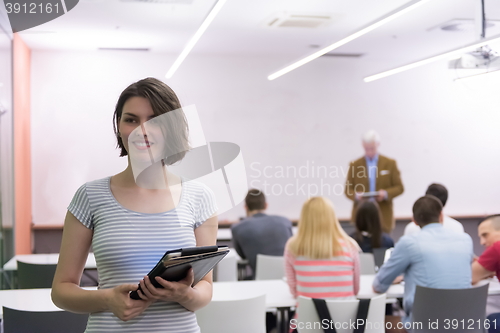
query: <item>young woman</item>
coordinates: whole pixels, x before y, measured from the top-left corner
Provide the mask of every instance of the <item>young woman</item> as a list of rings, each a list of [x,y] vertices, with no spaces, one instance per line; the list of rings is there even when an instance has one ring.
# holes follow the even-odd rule
[[[314,298],[327,298],[350,299],[355,297],[359,290],[359,277],[360,273],[358,247],[355,241],[344,232],[338,221],[331,203],[328,199],[321,197],[313,197],[306,201],[303,206],[298,226],[298,233],[287,241],[285,249],[285,269],[287,281],[291,292],[295,297],[302,296]]]
[[[378,248],[389,248],[394,247],[394,243],[388,234],[382,232],[381,221],[381,214],[377,202],[370,200],[363,200],[357,204],[355,216],[355,221],[356,231],[351,236],[357,241],[363,252],[373,252],[373,249]]]
[[[167,250],[185,247],[215,245],[217,229],[216,207],[213,192],[207,187],[197,182],[187,181],[168,171],[167,166],[181,160],[189,148],[187,123],[182,112],[173,111],[182,107],[174,92],[165,84],[157,79],[146,78],[131,85],[124,90],[118,100],[114,115],[114,126],[121,155],[128,157],[128,166],[124,171],[113,176],[86,183],[79,188],[69,206],[64,225],[63,237],[58,266],[53,282],[52,299],[56,305],[71,312],[90,313],[86,332],[199,332],[194,311],[209,303],[212,295],[212,278],[210,274],[192,288],[193,276],[192,270],[181,282],[170,282],[157,277],[157,281],[165,288],[155,288],[146,275]],[[99,279],[99,290],[85,290],[78,286],[91,245],[95,255]],[[137,289],[139,281],[143,292],[138,292],[142,300],[134,300],[129,297],[130,292]]]

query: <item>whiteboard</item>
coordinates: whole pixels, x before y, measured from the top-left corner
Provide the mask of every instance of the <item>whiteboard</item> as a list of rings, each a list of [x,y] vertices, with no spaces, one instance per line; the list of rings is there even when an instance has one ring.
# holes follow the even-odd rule
[[[207,141],[225,141],[239,144],[245,165],[249,187],[267,188],[268,212],[298,219],[303,202],[311,195],[324,195],[332,200],[339,218],[349,218],[352,203],[343,195],[343,186],[349,162],[362,156],[361,137],[366,130],[375,129],[381,134],[380,154],[396,159],[406,191],[394,201],[395,217],[410,217],[413,202],[423,194],[431,182],[443,183],[449,189],[449,201],[445,208],[447,215],[481,215],[499,212],[500,184],[500,95],[496,91],[500,80],[475,84],[453,84],[445,62],[439,62],[368,84],[362,81],[363,76],[377,68],[387,68],[391,64],[369,59],[343,59],[321,58],[274,81],[267,81],[266,74],[284,62],[280,57],[256,58],[245,56],[219,56],[207,57],[192,55],[169,83],[185,105],[196,104]],[[126,159],[118,157],[112,130],[112,113],[119,94],[128,84],[147,76],[162,78],[171,55],[148,53],[139,55],[128,52],[114,53],[32,51],[32,114],[33,216],[34,224],[53,224],[62,223],[67,206],[77,188],[85,182],[120,172],[126,165]],[[242,204],[218,217],[222,220],[237,220],[245,214]]]

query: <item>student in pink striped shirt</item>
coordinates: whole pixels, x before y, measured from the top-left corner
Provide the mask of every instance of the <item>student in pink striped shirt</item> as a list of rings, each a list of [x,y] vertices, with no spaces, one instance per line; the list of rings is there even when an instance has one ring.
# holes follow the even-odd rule
[[[302,296],[316,298],[354,299],[359,290],[359,277],[360,273],[359,258],[359,247],[355,241],[345,233],[339,223],[330,200],[323,197],[313,197],[306,201],[303,206],[298,226],[298,233],[287,241],[284,254],[286,278],[291,292],[295,297]]]

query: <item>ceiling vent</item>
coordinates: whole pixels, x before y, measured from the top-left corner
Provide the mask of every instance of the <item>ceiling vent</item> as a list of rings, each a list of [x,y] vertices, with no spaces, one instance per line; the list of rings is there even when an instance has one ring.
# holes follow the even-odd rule
[[[333,57],[337,57],[354,58],[358,58],[364,55],[365,54],[359,53],[327,53],[322,56]]]
[[[101,51],[137,51],[148,52],[149,50],[149,48],[135,47],[99,47],[98,50]]]
[[[335,57],[354,58],[358,58],[365,55],[363,54],[365,53],[343,53],[333,52],[329,52],[327,53],[322,55],[322,56],[331,57]],[[319,49],[321,46],[317,44],[312,44],[311,43],[310,48],[315,49]]]
[[[150,50],[149,48],[112,48],[100,47],[102,48],[98,48],[98,50],[107,51],[139,51],[146,52]]]
[[[276,28],[317,28],[321,27],[326,26],[332,23],[339,15],[321,14],[290,13],[283,12],[275,15],[267,20],[266,26]]]
[[[449,32],[474,32],[476,28],[476,21],[473,19],[452,19],[436,26],[429,28],[428,31],[439,30]],[[486,28],[487,32],[491,33],[495,31],[500,31],[500,20],[486,20]]]

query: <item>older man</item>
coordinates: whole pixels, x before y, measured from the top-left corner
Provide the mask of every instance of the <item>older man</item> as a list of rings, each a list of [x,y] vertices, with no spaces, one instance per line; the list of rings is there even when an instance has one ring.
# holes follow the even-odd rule
[[[357,203],[364,197],[370,197],[378,201],[382,216],[382,228],[384,232],[390,233],[394,227],[393,208],[392,199],[397,196],[403,193],[404,189],[397,166],[396,161],[378,153],[378,148],[380,144],[380,136],[374,131],[369,131],[363,136],[362,143],[365,152],[364,156],[350,163],[349,171],[347,177],[345,189],[345,193],[348,198],[354,201],[352,215],[354,216]]]
[[[471,237],[465,233],[457,233],[443,227],[443,221],[442,204],[436,197],[429,195],[418,199],[413,206],[413,218],[422,229],[419,233],[401,237],[397,243],[388,261],[382,266],[377,274],[373,283],[373,288],[375,292],[381,293],[385,292],[399,275],[404,274],[405,285],[404,298],[405,322],[411,321],[411,314],[416,286],[445,289],[459,289],[471,287],[471,270],[470,266],[473,258],[472,241]]]

